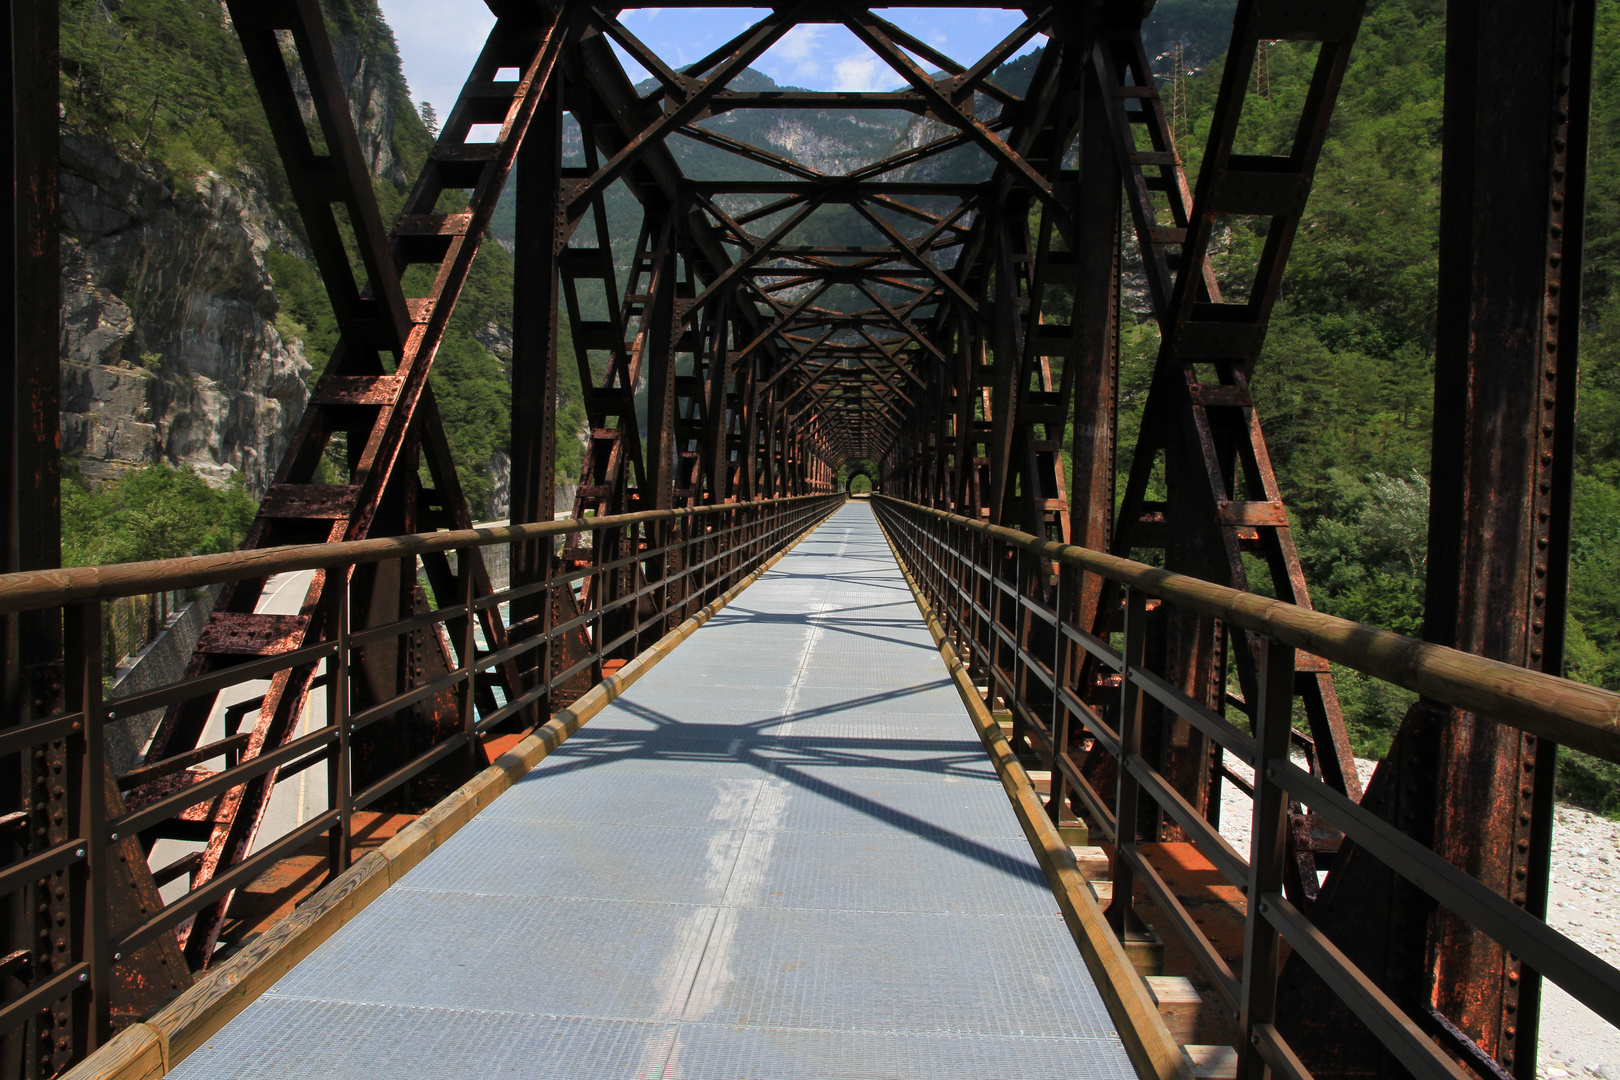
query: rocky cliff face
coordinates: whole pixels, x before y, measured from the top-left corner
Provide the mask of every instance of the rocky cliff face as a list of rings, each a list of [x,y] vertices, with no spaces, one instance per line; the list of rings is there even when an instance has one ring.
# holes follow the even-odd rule
[[[268,486],[308,400],[308,366],[300,341],[284,339],[275,324],[280,305],[264,256],[270,246],[303,256],[297,234],[276,217],[259,176],[246,167],[227,177],[210,173],[191,181],[173,176],[130,145],[119,145],[98,132],[63,127],[61,138],[62,319],[61,368],[62,451],[89,480],[106,480],[153,462],[192,466],[211,483],[223,484],[239,472],[257,497]],[[394,150],[395,119],[389,65],[398,62],[365,44],[375,27],[344,28],[340,20],[331,38],[363,151],[374,177],[403,186],[408,180]],[[311,115],[307,92],[294,85]]]
[[[406,175],[394,152],[394,106],[389,71],[384,63],[367,51],[359,37],[353,34],[334,33],[331,38],[333,54],[342,85],[347,88],[351,112],[362,154],[374,177],[403,186],[415,179]],[[316,115],[301,69],[294,68],[294,85],[306,122],[315,122]]]
[[[93,134],[64,129],[61,134],[62,318],[61,359],[62,449],[90,479],[109,479],[130,468],[161,461],[192,466],[214,484],[241,472],[253,492],[262,494],[309,396],[304,379],[310,370],[298,343],[284,341],[273,324],[279,305],[263,257],[275,233],[284,233],[245,173],[233,183],[211,173],[187,185]]]

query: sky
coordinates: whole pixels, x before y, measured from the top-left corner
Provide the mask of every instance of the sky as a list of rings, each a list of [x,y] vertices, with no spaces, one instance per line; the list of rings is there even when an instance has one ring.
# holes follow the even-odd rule
[[[447,115],[494,21],[482,0],[379,0],[394,31],[414,99],[430,101],[440,117]],[[868,91],[897,89],[903,81],[841,25],[813,24],[797,26],[753,65],[780,83],[816,90]],[[644,9],[627,10],[620,19],[629,31],[675,68],[697,60],[767,14],[767,9]],[[971,63],[1021,24],[1022,12],[993,9],[934,9],[883,9],[879,14],[964,65]],[[646,74],[621,53],[621,59],[635,82]],[[1029,51],[1045,39],[1037,36],[1023,51]]]

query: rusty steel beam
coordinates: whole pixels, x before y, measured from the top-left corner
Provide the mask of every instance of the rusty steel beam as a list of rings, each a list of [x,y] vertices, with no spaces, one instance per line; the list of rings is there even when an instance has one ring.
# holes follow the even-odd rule
[[[1306,609],[1310,599],[1249,389],[1362,7],[1241,2],[1202,169],[1193,186],[1182,173],[1141,43],[1139,0],[1099,0],[1029,9],[1015,31],[962,64],[860,4],[779,6],[695,64],[668,64],[607,9],[582,0],[505,10],[464,94],[487,94],[491,63],[525,70],[500,140],[489,149],[460,146],[468,118],[459,105],[402,217],[389,231],[369,193],[315,0],[231,5],[341,328],[342,343],[269,494],[249,546],[467,523],[427,370],[510,163],[519,155],[512,416],[513,521],[542,522],[554,514],[558,363],[577,364],[590,431],[575,517],[833,490],[840,467],[862,458],[879,463],[873,484],[915,503],[1093,550],[1161,549],[1167,567],[1246,589],[1245,552],[1263,556],[1277,594]],[[1439,393],[1479,387],[1467,413],[1437,409],[1435,510],[1452,528],[1431,533],[1431,638],[1550,670],[1560,652],[1578,258],[1580,166],[1562,159],[1584,148],[1584,76],[1547,67],[1589,39],[1591,0],[1557,0],[1546,55],[1511,58],[1511,19],[1492,4],[1452,19],[1448,96],[1485,70],[1515,72],[1469,106],[1476,122],[1448,126]],[[1429,768],[1436,779],[1402,820],[1505,890],[1523,869],[1532,911],[1544,876],[1548,746],[1502,748],[1488,719],[1418,710],[1388,770]],[[1390,921],[1379,947],[1402,941],[1435,966],[1386,965],[1393,979],[1434,980],[1441,1015],[1476,1049],[1529,1079],[1510,1016],[1534,1001],[1536,978],[1426,912]],[[932,118],[948,132],[838,176],[702,124],[733,109],[894,109]],[[513,550],[514,585],[618,565],[514,604],[514,637],[668,576],[654,527]],[[1258,700],[1260,637],[1189,611],[1147,615],[1141,653],[1185,694],[1219,712]],[[796,25],[833,19],[906,81],[906,90],[875,94],[747,93],[728,85]],[[1133,226],[1163,339],[1156,374],[1115,521],[1121,223]],[[1316,65],[1292,153],[1258,162],[1232,152],[1257,47],[1273,37],[1318,42]],[[230,594],[195,666],[199,673],[324,633],[320,583],[290,622],[255,616],[252,582]],[[1205,736],[1153,704],[1141,727],[1144,757],[1208,820],[1218,818],[1219,762]],[[1292,681],[1310,720],[1313,771],[1351,799],[1360,795],[1326,664],[1303,654]],[[1104,637],[1118,628],[1119,595],[1032,560],[995,570],[1021,592]],[[1222,295],[1207,253],[1221,214],[1270,219],[1254,290],[1239,302]],[[355,683],[377,701],[458,662],[436,639],[361,657]],[[1043,712],[1056,707],[985,626],[963,658],[992,696]],[[402,563],[353,582],[357,625],[381,624],[428,602]],[[205,881],[246,852],[274,775],[213,816]],[[1317,907],[1310,850],[1295,850],[1294,903],[1326,922],[1354,893],[1356,852],[1347,850]],[[775,174],[766,180],[697,180],[684,176],[670,139],[689,139]],[[307,692],[313,668],[275,684],[253,732],[253,749],[274,748]],[[330,152],[317,160],[291,94],[277,30],[290,30]],[[879,238],[853,247],[790,241],[820,210],[844,206]],[[1494,248],[1467,208],[1490,204],[1551,207]],[[932,182],[904,172],[968,147],[990,165],[983,182]],[[996,86],[989,75],[1040,32],[1049,36],[1024,95]],[[614,258],[608,198],[634,197],[643,217],[630,263]],[[1495,179],[1515,138],[1552,146],[1545,176]],[[207,710],[168,716],[153,754],[185,752]],[[439,264],[443,291],[407,299],[400,275],[412,263]],[[1023,611],[1007,623],[1026,650],[1051,651],[1050,630]],[[213,906],[187,940],[193,965],[204,963],[225,908]],[[545,679],[557,658],[544,650],[530,669],[501,671],[510,696]],[[1509,797],[1527,801],[1519,825],[1486,834],[1479,825]],[[349,472],[340,485],[314,485],[313,468],[341,444]],[[426,559],[433,593],[488,586]],[[1072,656],[1065,688],[1092,697],[1104,680]],[[614,43],[654,76],[651,92],[638,93],[612,51]],[[474,191],[466,214],[437,214],[432,203],[451,187]],[[1512,611],[1512,633],[1480,637],[1478,611]],[[1470,355],[1463,343],[1485,333],[1514,341],[1501,356]],[[1183,835],[1155,809],[1139,823],[1143,840]],[[576,122],[584,169],[562,167],[567,117]],[[345,252],[333,204],[355,221],[359,266]],[[1048,813],[1069,813],[1070,782],[1054,770]],[[1041,735],[1015,712],[1013,744],[1040,754]],[[1513,492],[1489,491],[1483,468],[1513,466]],[[582,634],[608,635],[638,623],[622,611]],[[381,738],[356,759],[381,768],[391,751]],[[1146,482],[1162,464],[1168,497],[1150,502]],[[431,703],[413,721],[430,732],[447,717]],[[1059,722],[1056,754],[1084,754]],[[1476,119],[1508,106],[1511,122],[1491,130]],[[228,655],[219,644],[233,632],[254,647]],[[565,319],[575,355],[557,355]],[[1244,693],[1224,691],[1232,663]],[[1395,896],[1374,874],[1368,895]],[[1534,304],[1538,337],[1521,326]]]
[[[1310,597],[1250,390],[1270,316],[1359,22],[1360,5],[1344,5],[1304,15],[1253,3],[1240,5],[1196,187],[1189,192],[1140,39],[1140,12],[1111,10],[1093,56],[1091,77],[1113,125],[1115,151],[1161,332],[1160,352],[1111,545],[1118,555],[1140,548],[1163,550],[1166,566],[1248,589],[1245,551],[1262,556],[1277,594],[1308,608]],[[1182,691],[1220,712],[1229,705],[1250,713],[1258,694],[1258,640],[1253,634],[1227,635],[1214,619],[1179,613],[1151,621],[1147,649],[1156,661],[1170,657]],[[1237,128],[1259,42],[1278,37],[1319,42],[1313,74],[1289,153],[1260,159],[1233,154]],[[1150,703],[1145,750],[1199,812],[1217,815],[1222,770],[1209,740]],[[1327,663],[1301,652],[1295,682],[1309,720],[1312,766],[1332,786],[1358,799],[1360,787]],[[1223,297],[1207,256],[1216,221],[1223,214],[1268,218],[1267,238],[1251,292],[1239,300]],[[1118,627],[1119,594],[1106,587],[1096,599],[1094,633],[1105,634]],[[1307,906],[1316,891],[1313,864],[1295,877],[1295,899]],[[1149,481],[1162,466],[1166,493],[1163,503],[1147,499]],[[1168,840],[1183,839],[1180,828],[1158,819],[1145,824]],[[1227,665],[1236,666],[1242,697],[1225,691]],[[1158,220],[1160,198],[1170,207],[1169,223]],[[1309,864],[1312,850],[1293,852]],[[1092,661],[1090,679],[1103,677]]]
[[[335,309],[341,339],[243,546],[363,537],[373,526],[399,533],[430,524],[471,524],[427,383],[432,361],[528,124],[551,78],[564,44],[557,25],[499,21],[391,233],[382,225],[320,10],[312,0],[234,7],[233,18]],[[193,677],[297,645],[321,630],[323,577],[318,574],[297,617],[254,614],[260,584],[243,583],[221,597],[188,668]],[[252,846],[276,780],[274,770],[206,805],[207,845],[194,888],[242,861]],[[413,634],[398,645],[359,649],[355,705],[362,706],[448,672],[456,664],[439,637]],[[452,697],[439,694],[357,740],[358,786],[397,767],[409,739],[437,742],[461,729]],[[365,580],[354,582],[358,627],[428,607],[414,564],[365,570]],[[251,728],[247,757],[276,747],[291,737],[315,674],[313,666],[277,674]],[[147,754],[152,763],[195,748],[211,711],[211,697],[168,711]],[[229,893],[203,910],[184,936],[192,968],[207,965],[231,903]],[[310,92],[326,153],[318,154],[295,94],[280,35],[286,32]],[[489,107],[492,87],[505,96],[504,124],[495,143],[469,153],[464,137]],[[408,301],[400,286],[407,266],[437,266],[431,293]],[[426,560],[427,577],[442,603],[452,602],[458,586],[446,560]],[[336,436],[347,474],[336,484],[319,484],[316,474]],[[366,286],[349,261],[334,206],[342,206],[351,222]],[[437,212],[441,191],[461,187],[472,191],[466,212]],[[131,791],[131,806],[144,805],[170,794],[173,777]],[[498,647],[505,634],[492,612],[482,616],[484,638]],[[502,66],[519,67],[518,83],[495,83],[492,76]],[[467,572],[484,593],[490,588],[479,559]],[[515,672],[503,668],[502,675],[515,697]]]
[[[0,227],[4,234],[0,312],[8,336],[0,347],[0,408],[6,432],[0,443],[0,511],[5,519],[4,572],[55,567],[60,563],[59,452],[57,355],[59,350],[57,134],[58,14],[55,5],[33,0],[12,0],[7,7],[0,61],[5,64],[3,149],[13,183]],[[68,952],[52,947],[68,914],[65,870],[0,899],[0,953],[9,958],[0,974],[0,1005],[13,1001],[71,963]],[[0,759],[0,868],[8,867],[69,838],[68,824],[53,819],[53,811],[63,808],[66,747],[50,746],[44,761],[20,752]],[[37,615],[8,615],[0,620],[0,731],[55,713],[63,704],[62,637],[59,621]],[[48,1075],[73,1057],[72,1001],[53,1002],[23,1026],[0,1032],[0,1076]]]
[[[1566,0],[1529,10],[1498,2],[1449,5],[1448,18],[1438,326],[1424,639],[1548,674],[1562,673],[1572,494],[1583,222],[1595,9],[1590,0]],[[1363,803],[1539,919],[1547,913],[1556,746],[1476,713],[1421,701],[1410,710]],[[1474,929],[1426,902],[1366,854],[1355,849],[1331,877],[1312,919],[1412,1012],[1431,1018],[1430,1029],[1457,1060],[1480,1076],[1535,1077],[1541,976]],[[1285,1028],[1308,1036],[1304,1060],[1317,1075],[1394,1075],[1392,1062],[1356,1042],[1357,1024],[1334,1025],[1344,1014],[1315,981],[1292,964],[1285,973]]]

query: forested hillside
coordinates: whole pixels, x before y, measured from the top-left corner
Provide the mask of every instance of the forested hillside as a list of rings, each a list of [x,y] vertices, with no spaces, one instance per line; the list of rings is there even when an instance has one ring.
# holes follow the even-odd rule
[[[1291,513],[1316,605],[1331,613],[1410,633],[1420,630],[1428,495],[1428,433],[1432,392],[1444,59],[1443,0],[1375,0],[1363,23],[1254,387],[1271,451]],[[1579,432],[1568,672],[1574,678],[1620,690],[1620,235],[1620,1],[1599,0],[1579,401]],[[1158,47],[1180,38],[1200,72],[1187,80],[1190,172],[1196,170],[1218,86],[1230,4],[1216,0],[1163,0],[1154,12]],[[1280,43],[1269,46],[1269,99],[1249,95],[1239,152],[1285,152],[1314,57],[1309,46]],[[1407,702],[1342,671],[1337,680],[1361,751],[1381,754]],[[1620,771],[1572,754],[1561,773],[1567,790],[1610,812],[1620,810]],[[1234,222],[1228,250],[1218,262],[1223,289],[1242,295],[1263,239],[1248,222]],[[1145,323],[1128,334],[1123,410],[1140,409],[1157,341],[1157,331]]]
[[[279,348],[308,362],[304,378],[313,387],[337,338],[335,322],[305,241],[263,113],[223,5],[199,0],[61,0],[64,137],[96,142],[97,148],[149,174],[163,195],[186,208],[205,190],[225,188],[247,205],[248,228],[263,231],[270,243],[254,245],[273,290],[268,301]],[[512,260],[494,243],[485,245],[434,366],[435,391],[474,513],[488,514],[496,485],[504,482]],[[431,137],[409,95],[391,33],[374,0],[324,0],[340,69],[349,77],[351,105],[385,220],[393,220],[431,145]],[[92,372],[97,390],[124,368],[148,400],[162,400],[165,380],[181,393],[199,374],[180,346],[166,352],[148,341],[156,316],[126,295],[134,331],[121,350],[102,351]],[[162,473],[169,463],[196,456],[176,453],[165,431],[155,433],[155,454],[140,431],[122,441],[88,439],[85,471],[120,487],[120,473],[155,457],[147,471]],[[578,385],[563,377],[573,427],[559,440],[561,470],[579,469]],[[82,488],[76,443],[66,442],[68,486]],[[229,483],[233,463],[203,472],[216,487]],[[100,542],[70,543],[70,558],[103,549]],[[92,189],[86,201],[111,201],[116,193]],[[276,463],[269,461],[253,475],[258,488]],[[118,254],[137,261],[150,252],[151,239],[142,250]],[[64,190],[87,186],[80,178],[64,176]],[[202,293],[210,283],[199,280],[177,284]],[[98,328],[93,321],[84,336],[93,340]],[[94,422],[98,402],[87,407]]]

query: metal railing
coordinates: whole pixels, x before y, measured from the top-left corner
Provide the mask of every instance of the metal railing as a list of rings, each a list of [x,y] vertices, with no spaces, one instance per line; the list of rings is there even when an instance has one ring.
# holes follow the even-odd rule
[[[1419,693],[1437,703],[1474,711],[1538,737],[1620,762],[1620,695],[1450,649],[1095,551],[1067,546],[881,495],[873,497],[880,520],[954,646],[991,698],[1004,698],[1017,727],[1051,769],[1051,815],[1071,791],[1112,846],[1113,892],[1107,915],[1116,933],[1124,934],[1139,884],[1242,1026],[1239,1077],[1260,1080],[1267,1070],[1298,1080],[1310,1075],[1275,1026],[1282,943],[1302,958],[1414,1077],[1459,1080],[1470,1075],[1340,949],[1284,893],[1284,861],[1290,799],[1308,808],[1363,850],[1611,1023],[1620,1027],[1620,972],[1572,940],[1300,767],[1293,758],[1296,649]],[[1183,693],[1144,663],[1149,607],[1169,604],[1256,633],[1261,641],[1261,684],[1249,731]],[[1185,721],[1229,755],[1254,768],[1251,850],[1240,854],[1143,754],[1144,713],[1149,701]],[[1139,844],[1144,795],[1187,835],[1200,853],[1243,896],[1244,946],[1241,972],[1235,972]],[[1068,621],[1083,588],[1095,589],[1097,577],[1124,587],[1123,631],[1105,642]],[[1081,670],[1089,657],[1116,686],[1099,709],[1082,700]],[[1107,800],[1076,758],[1098,747],[1112,760],[1113,798]]]
[[[303,545],[154,562],[0,575],[0,613],[59,612],[65,629],[65,704],[55,715],[0,728],[0,762],[19,762],[38,779],[20,811],[0,819],[10,830],[7,864],[0,866],[0,899],[23,897],[52,915],[35,948],[3,957],[7,994],[0,1006],[0,1033],[37,1018],[46,1058],[78,1060],[114,1033],[113,1001],[131,976],[125,959],[183,932],[189,918],[325,836],[327,879],[349,865],[354,815],[441,763],[476,765],[482,738],[493,731],[523,732],[545,722],[559,687],[600,675],[605,658],[636,654],[733,587],[843,503],[843,495],[823,495],[328,544]],[[103,606],[128,596],[311,570],[324,574],[322,633],[300,647],[112,701],[103,698]],[[156,907],[131,903],[132,864],[147,865],[153,844],[191,810],[256,783],[280,781],[317,767],[326,769],[326,807],[278,837],[261,836],[246,859]],[[103,737],[108,723],[187,702],[320,666],[312,685],[325,688],[325,720],[275,746],[254,746],[234,729],[262,698],[223,708],[225,737],[115,777],[108,766]],[[403,560],[413,582],[419,557],[455,552],[460,602],[379,626],[351,627],[349,583],[357,565]],[[447,693],[459,701],[459,729],[357,792],[351,742],[363,730],[426,698]],[[350,710],[351,660],[360,650],[426,628],[454,661],[449,673],[358,710]],[[550,570],[534,581],[476,596],[477,549],[504,544]],[[516,663],[525,674],[520,690],[482,713],[475,703],[499,667]],[[555,539],[586,530],[596,536],[594,564],[568,569],[555,558]],[[169,865],[149,867],[159,887],[195,872],[194,852]],[[480,640],[480,621],[492,614],[508,632],[505,645],[493,649]],[[183,776],[188,782],[127,807],[120,796]],[[521,621],[510,619],[513,608],[537,611]]]

